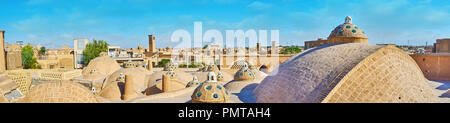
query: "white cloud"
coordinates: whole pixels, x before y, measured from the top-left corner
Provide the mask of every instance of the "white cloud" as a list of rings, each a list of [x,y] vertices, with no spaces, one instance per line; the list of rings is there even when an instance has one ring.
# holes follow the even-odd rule
[[[271,4],[263,3],[258,1],[254,1],[256,2],[253,2],[247,6],[249,8],[255,10],[266,10],[272,8],[272,5]]]
[[[20,31],[28,32],[37,31],[45,29],[48,29],[52,26],[49,26],[50,20],[44,17],[43,17],[36,15],[29,18],[18,22],[13,24],[13,25],[11,26]]]

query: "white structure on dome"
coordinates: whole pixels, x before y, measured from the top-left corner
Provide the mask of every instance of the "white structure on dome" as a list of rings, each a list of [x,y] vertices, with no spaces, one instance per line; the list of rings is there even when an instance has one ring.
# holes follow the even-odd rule
[[[352,18],[350,16],[346,16],[345,21],[345,23],[350,23],[351,25],[352,22]]]
[[[217,82],[217,78],[214,72],[209,72],[207,76],[208,76],[206,82]]]

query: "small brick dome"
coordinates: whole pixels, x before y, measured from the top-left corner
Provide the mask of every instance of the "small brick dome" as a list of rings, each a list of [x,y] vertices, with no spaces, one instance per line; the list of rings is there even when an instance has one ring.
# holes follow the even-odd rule
[[[193,86],[198,87],[196,86],[200,85],[200,83],[197,77],[198,76],[194,76],[192,81],[188,82],[186,86],[186,88],[191,87],[195,87]]]
[[[213,72],[209,72],[208,75],[208,80],[200,84],[201,85],[197,87],[191,97],[193,103],[224,103],[228,102],[229,96],[229,94],[227,90],[223,86],[223,85],[217,82],[215,73]]]
[[[247,64],[245,63],[242,67],[242,68],[237,71],[234,77],[234,80],[238,81],[253,80],[255,79],[255,71],[249,68]]]

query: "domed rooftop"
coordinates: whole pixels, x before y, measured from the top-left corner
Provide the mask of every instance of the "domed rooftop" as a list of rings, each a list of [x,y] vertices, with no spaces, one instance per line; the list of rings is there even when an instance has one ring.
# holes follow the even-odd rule
[[[107,56],[102,56],[104,57],[98,57],[90,61],[90,62],[87,67],[84,68],[82,72],[83,75],[88,74],[93,70],[100,73],[101,74],[108,75],[114,72],[119,69],[120,69],[120,65],[113,59]]]
[[[192,81],[188,82],[186,86],[186,88],[191,87],[195,87],[193,86],[198,87],[196,86],[200,85],[200,83],[197,77],[198,76],[194,76]]]
[[[129,69],[123,69],[112,74],[107,82],[109,83],[105,83],[103,88],[98,95],[99,96],[108,99],[116,101],[130,99],[125,96],[132,94],[133,96],[129,98],[134,98],[134,96],[143,96],[147,88],[147,84],[149,84],[144,80],[148,79],[140,74],[135,73],[137,69],[131,68],[127,68]]]
[[[248,85],[252,84],[259,83],[268,75],[263,72],[258,70],[253,70],[249,68],[248,67],[245,63],[240,70],[236,72],[235,76],[235,79],[225,84],[224,86],[229,92],[234,93],[238,93]]]
[[[173,69],[169,69],[169,71],[164,74],[168,76],[169,76],[170,79],[172,79],[176,78],[176,74],[174,70]]]
[[[220,71],[218,71],[217,77],[217,81],[224,81],[224,76],[222,72]]]
[[[208,70],[203,72],[218,72],[219,70],[220,69],[216,66],[218,65],[212,64],[210,65],[209,66],[207,69]]]
[[[132,80],[135,85],[135,89],[138,89],[135,91],[141,92],[145,90],[147,88],[148,84],[149,76],[147,76],[149,72],[144,69],[134,68],[126,68],[124,69],[120,69],[116,71],[109,76],[108,76],[103,84],[102,88],[105,88],[114,82],[124,82],[125,75],[134,75],[133,80]]]
[[[338,26],[332,31],[327,40],[328,40],[329,43],[368,43],[368,38],[363,30],[357,26],[353,24],[352,23],[352,18],[348,16],[347,16],[344,23]]]
[[[234,79],[232,74],[230,74],[226,72],[219,71],[214,73],[220,74],[218,73],[221,72],[221,76],[223,77],[223,80],[219,80],[218,78],[218,82],[221,83],[225,84],[225,83],[233,80]],[[210,72],[195,72],[194,71],[193,76],[197,76],[200,82],[202,82],[208,80],[208,73]]]
[[[254,66],[254,64],[250,63],[245,60],[241,59],[242,60],[238,60],[234,62],[230,68],[231,69],[240,69],[245,65],[247,65],[248,69],[249,68],[252,66]]]
[[[122,96],[124,93],[124,82],[113,82],[109,84],[107,85],[109,86],[107,86],[101,90],[99,94],[97,95],[106,99],[115,100],[122,100]]]
[[[170,71],[156,71],[149,75],[149,78],[148,83],[149,87],[153,86],[161,82],[162,80],[162,75],[167,73]],[[177,75],[174,75],[174,80],[178,80],[178,81],[187,83],[188,82],[192,80],[193,76],[192,74],[185,72],[181,70],[179,70],[174,73]],[[200,77],[199,79],[201,80]]]
[[[178,67],[178,64],[177,64],[173,62],[168,62],[170,63],[167,63],[164,67],[163,71],[170,71],[168,70],[173,69],[175,71],[177,71]]]
[[[91,72],[88,73],[81,76],[82,79],[87,80],[97,80],[104,79],[107,75],[99,73],[100,72],[96,71],[96,69],[92,69]]]
[[[219,83],[217,83],[217,79],[215,73],[213,72],[209,72],[208,75],[208,80],[202,83],[196,88],[191,97],[193,103],[224,103],[228,102],[229,96],[229,94],[227,90]]]
[[[106,52],[102,52],[99,54],[99,58],[100,57],[108,56],[108,53]]]
[[[241,69],[238,70],[234,76],[234,80],[238,81],[253,80],[255,79],[255,74],[254,70],[251,70],[247,64],[248,63],[244,63],[244,64]]]
[[[364,43],[346,43],[348,44],[330,45],[326,45],[309,50],[292,57],[280,65],[277,72],[273,72],[262,81],[253,93],[257,102],[264,103],[288,103],[347,102],[435,102],[437,98],[426,79],[414,60],[410,56],[400,49],[394,46],[373,45]]]
[[[30,92],[26,96],[23,101],[23,102],[28,103],[97,103],[97,101],[94,95],[87,88],[80,84],[71,82],[50,82],[46,83],[40,84],[32,88]]]

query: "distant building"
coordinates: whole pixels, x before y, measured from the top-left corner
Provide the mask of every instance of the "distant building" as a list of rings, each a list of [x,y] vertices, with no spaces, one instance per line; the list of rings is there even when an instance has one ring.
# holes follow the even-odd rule
[[[322,38],[318,38],[317,40],[309,41],[305,41],[305,46],[304,44],[305,49],[307,49],[315,47],[319,47],[319,46],[327,44],[327,40],[325,40]]]
[[[22,62],[22,58],[20,57],[22,57],[21,53],[23,52],[20,51],[8,51],[6,54],[7,71],[8,70],[22,69],[23,67]]]
[[[431,52],[436,53],[450,53],[450,38],[447,38],[443,39],[437,39],[433,46],[433,51]]]
[[[436,42],[433,47],[433,53],[415,54],[411,55],[411,57],[415,60],[417,64],[421,69],[426,78],[431,80],[448,81],[450,80],[450,69],[450,38],[445,38],[447,39],[437,39]]]
[[[84,63],[83,50],[84,50],[86,45],[89,43],[89,39],[75,39],[74,42],[74,67],[75,69],[79,69],[83,67]]]
[[[108,56],[113,57],[118,57],[118,55],[120,51],[120,46],[108,46]]]
[[[410,56],[415,60],[417,64],[421,69],[425,77],[430,80],[445,81],[450,81],[450,69],[447,68],[450,68],[450,53],[433,53],[429,54],[414,54]]]
[[[38,60],[37,61],[39,65],[43,69],[55,69],[59,68],[70,69],[74,69],[74,53],[73,49],[69,48],[63,45],[61,49],[48,49],[44,55],[40,55]]]
[[[23,45],[24,41],[16,41],[17,44]]]

